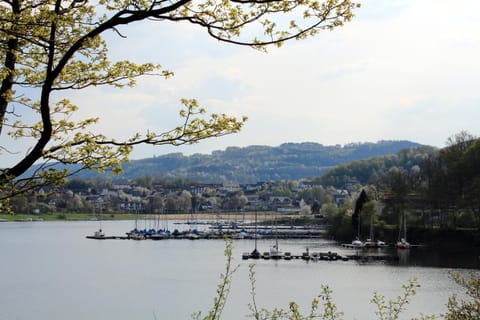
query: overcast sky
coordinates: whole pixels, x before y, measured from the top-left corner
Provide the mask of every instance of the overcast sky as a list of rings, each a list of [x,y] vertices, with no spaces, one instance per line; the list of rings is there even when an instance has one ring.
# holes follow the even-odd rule
[[[425,144],[442,147],[448,137],[464,129],[479,136],[480,109],[480,0],[364,0],[353,21],[334,31],[326,31],[309,40],[291,42],[279,49],[273,48],[266,54],[252,49],[223,44],[208,37],[204,31],[188,24],[150,23],[129,26],[122,30],[127,39],[112,38],[110,51],[113,58],[156,62],[175,72],[175,77],[168,80],[152,77],[142,79],[136,88],[119,90],[99,88],[80,93],[73,97],[84,115],[101,117],[100,129],[109,135],[124,136],[149,130],[165,130],[175,127],[180,97],[197,98],[208,111],[250,117],[241,133],[202,142],[193,146],[177,147],[138,147],[131,158],[144,158],[171,152],[194,153],[207,153],[230,146],[267,145],[276,146],[286,142],[316,142],[326,145],[385,140],[409,140]]]

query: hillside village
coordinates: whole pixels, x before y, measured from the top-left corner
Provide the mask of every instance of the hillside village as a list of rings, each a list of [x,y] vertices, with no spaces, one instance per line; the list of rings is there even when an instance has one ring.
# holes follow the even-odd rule
[[[354,182],[350,185],[349,190],[323,186],[306,181],[289,181],[261,182],[254,184],[223,183],[219,184],[189,183],[168,185],[152,183],[148,185],[141,183],[141,178],[136,182],[127,183],[95,184],[87,181],[76,179],[68,183],[59,190],[41,189],[38,196],[22,197],[15,197],[12,201],[11,206],[15,212],[39,214],[56,212],[101,213],[133,213],[154,214],[165,213],[169,214],[180,213],[188,213],[235,212],[259,210],[264,211],[274,211],[288,213],[319,213],[321,206],[326,203],[333,203],[339,207],[356,187]]]

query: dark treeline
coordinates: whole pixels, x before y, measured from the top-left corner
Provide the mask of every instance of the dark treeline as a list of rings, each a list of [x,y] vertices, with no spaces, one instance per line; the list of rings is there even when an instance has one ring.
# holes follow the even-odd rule
[[[373,204],[367,203],[362,212],[363,218],[361,224],[362,234],[368,233],[370,223],[370,216],[374,216],[374,224],[376,231],[376,237],[384,237],[391,241],[399,232],[399,226],[403,219],[406,219],[410,235],[415,234],[416,240],[429,241],[438,240],[442,234],[449,240],[469,237],[480,229],[480,139],[466,132],[461,132],[447,139],[447,146],[439,150],[431,148],[416,148],[404,150],[394,155],[363,161],[357,161],[337,167],[315,180],[320,183],[334,185],[338,187],[354,183],[361,185],[366,191]],[[332,234],[340,238],[346,239],[356,234],[351,225],[351,216],[348,212],[348,207],[329,218],[332,224]],[[478,237],[473,240],[479,242]],[[349,205],[352,211],[353,204]]]
[[[423,217],[422,223],[426,226],[436,225],[445,228],[480,228],[480,140],[465,131],[449,138],[446,147],[433,154],[429,154],[418,164],[407,169],[391,168],[377,183],[384,186],[386,203],[396,207],[409,206],[416,210],[421,210]]]

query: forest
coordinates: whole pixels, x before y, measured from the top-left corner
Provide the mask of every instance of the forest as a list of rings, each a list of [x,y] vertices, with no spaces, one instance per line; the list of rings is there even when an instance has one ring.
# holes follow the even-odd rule
[[[406,213],[410,233],[416,233],[416,237],[425,239],[432,235],[424,230],[435,230],[437,240],[439,232],[453,231],[456,235],[464,231],[470,234],[480,229],[480,165],[480,139],[466,132],[461,132],[447,139],[447,146],[439,150],[428,148],[416,148],[402,151],[394,155],[362,161],[357,161],[334,168],[324,175],[313,180],[318,182],[340,186],[349,181],[357,181],[367,193],[370,203],[367,202],[361,214],[367,217],[374,214],[377,236],[391,238],[396,234],[402,216]],[[354,203],[354,198],[348,206],[329,215],[333,234],[341,238],[348,238],[355,234],[351,222],[351,213]],[[361,222],[363,230],[368,230],[370,221],[369,217]],[[452,241],[453,232],[446,236]],[[471,241],[479,241],[478,236]]]

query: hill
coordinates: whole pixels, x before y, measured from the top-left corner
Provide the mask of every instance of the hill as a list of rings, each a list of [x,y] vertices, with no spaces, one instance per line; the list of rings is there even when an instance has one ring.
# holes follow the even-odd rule
[[[420,168],[423,164],[424,160],[433,155],[437,155],[439,150],[433,147],[427,146],[422,147],[403,149],[396,153],[379,156],[368,159],[357,160],[339,165],[330,169],[320,176],[312,180],[315,182],[324,185],[330,185],[339,188],[345,187],[349,182],[354,181],[364,185],[372,181],[380,178],[393,168],[397,168],[401,170],[409,171],[416,166]]]
[[[132,161],[124,165],[124,173],[115,179],[132,179],[145,176],[169,178],[186,178],[206,183],[213,182],[223,182],[254,183],[260,181],[285,180],[294,180],[319,176],[329,169],[341,164],[364,159],[396,153],[403,149],[421,147],[422,145],[408,141],[380,141],[376,143],[353,143],[345,145],[325,146],[321,144],[308,142],[300,143],[286,143],[277,147],[265,146],[229,147],[221,151],[215,151],[210,154],[197,154],[186,156],[180,153],[173,153],[156,157]],[[78,177],[87,178],[98,177],[97,173],[84,171]],[[105,177],[114,177],[110,174],[104,174]]]

